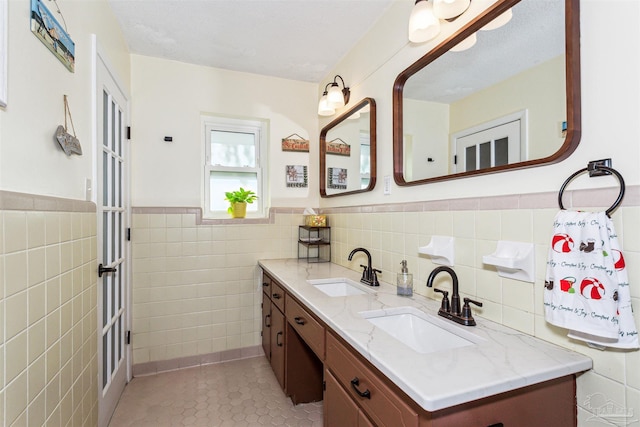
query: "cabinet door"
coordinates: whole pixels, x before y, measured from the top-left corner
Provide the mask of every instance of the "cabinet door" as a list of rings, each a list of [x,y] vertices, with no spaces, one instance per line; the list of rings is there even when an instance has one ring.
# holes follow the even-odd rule
[[[283,313],[278,309],[276,305],[272,303],[271,308],[271,338],[270,346],[271,350],[271,365],[275,375],[280,385],[284,390],[285,382],[285,318]]]
[[[359,411],[358,419],[358,423],[357,426],[360,427],[375,427],[375,426],[366,416],[362,411]]]
[[[271,301],[267,294],[263,293],[262,306],[262,346],[266,356],[269,361],[271,358],[271,350],[270,346],[271,340]]]
[[[325,378],[326,388],[323,401],[324,407],[324,427],[349,426],[358,426],[359,408],[348,395],[329,371],[325,369]]]

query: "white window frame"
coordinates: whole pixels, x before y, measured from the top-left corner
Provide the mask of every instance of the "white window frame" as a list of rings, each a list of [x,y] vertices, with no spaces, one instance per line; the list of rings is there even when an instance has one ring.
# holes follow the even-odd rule
[[[266,218],[267,196],[264,177],[267,172],[267,146],[268,124],[267,120],[235,118],[209,115],[202,115],[201,120],[203,139],[202,144],[204,148],[203,153],[204,162],[203,173],[203,217],[212,219],[229,218],[226,209],[211,211],[210,188],[210,178],[211,172],[235,172],[256,173],[257,179],[257,192],[258,198],[254,203],[257,207],[257,212],[247,212],[247,218]],[[214,130],[233,132],[251,133],[255,134],[256,163],[255,167],[230,167],[211,165],[211,133]]]

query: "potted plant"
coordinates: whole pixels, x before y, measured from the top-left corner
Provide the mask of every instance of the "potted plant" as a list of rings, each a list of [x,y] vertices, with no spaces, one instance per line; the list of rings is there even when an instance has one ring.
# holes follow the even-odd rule
[[[254,192],[250,190],[246,190],[241,187],[240,186],[239,190],[229,192],[225,192],[225,198],[229,203],[230,205],[227,211],[230,213],[233,218],[244,218],[246,215],[246,210],[247,204],[253,203],[258,197]]]

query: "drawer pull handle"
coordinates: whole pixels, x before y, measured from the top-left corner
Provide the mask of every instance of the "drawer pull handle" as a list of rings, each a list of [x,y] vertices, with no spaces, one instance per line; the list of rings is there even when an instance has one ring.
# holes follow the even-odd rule
[[[281,295],[277,293],[273,293],[272,295],[273,299],[280,299],[281,297]]]
[[[301,317],[295,317],[294,320],[296,324],[301,325],[305,325],[306,323],[306,321]]]
[[[262,285],[264,287],[268,287],[269,285],[269,283],[267,282],[263,282]]]
[[[498,423],[490,425],[487,427],[504,427],[504,424],[502,423]]]
[[[364,398],[371,399],[371,394],[369,390],[367,389],[363,392],[361,392],[358,388],[359,384],[359,380],[358,377],[356,377],[350,381],[353,388],[359,396]]]
[[[271,315],[269,314],[265,316],[265,327],[271,327],[271,325],[270,321]],[[267,321],[268,319],[269,321],[269,322]]]
[[[276,337],[276,344],[278,347],[282,347],[283,345],[283,343],[279,341],[280,336],[284,335],[282,331],[279,332],[277,332]]]

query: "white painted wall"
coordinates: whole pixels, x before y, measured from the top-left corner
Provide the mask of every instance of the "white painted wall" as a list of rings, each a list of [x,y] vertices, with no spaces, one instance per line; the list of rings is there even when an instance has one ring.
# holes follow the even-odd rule
[[[392,183],[391,195],[383,196],[382,177],[393,174],[392,151],[392,92],[394,80],[398,74],[451,34],[458,23],[447,24],[436,41],[414,46],[407,41],[406,30],[408,18],[413,2],[405,1],[395,2],[387,13],[353,51],[338,64],[323,80],[329,80],[334,74],[341,74],[352,88],[352,99],[356,101],[367,96],[376,99],[378,115],[378,184],[373,192],[344,198],[323,199],[321,207],[470,197],[557,191],[569,174],[584,167],[589,160],[612,157],[614,167],[623,174],[629,185],[640,183],[640,123],[637,119],[640,113],[640,58],[637,54],[640,49],[640,2],[625,0],[584,0],[580,2],[581,10],[582,138],[579,147],[568,159],[555,165],[411,187],[399,187]],[[613,186],[617,182],[612,178],[596,180],[579,180],[572,184],[572,189]]]
[[[559,56],[526,71],[451,104],[451,134],[455,133],[525,109],[528,113],[528,134],[530,139],[528,159],[537,159],[552,155],[563,143],[564,139],[561,135],[561,123],[566,120],[565,69],[565,56]]]
[[[30,30],[30,1],[8,1],[9,18],[8,23],[8,106],[0,109],[0,189],[3,190],[85,200],[85,179],[93,176],[94,156],[92,145],[91,89],[92,73],[91,34],[95,34],[123,84],[129,89],[129,52],[119,27],[106,0],[59,2],[60,8],[66,20],[68,31],[75,44],[76,69],[74,73],[69,72],[47,48]],[[66,93],[77,136],[81,143],[84,155],[67,157],[53,139],[57,126],[64,124],[63,97]],[[55,15],[55,5],[49,1],[44,3]]]
[[[201,206],[204,157],[200,117],[202,113],[243,118],[269,119],[269,169],[268,185],[271,193],[271,206],[305,206],[309,203],[316,207],[319,193],[318,180],[318,130],[315,94],[318,85],[195,65],[136,55],[132,55],[132,85],[134,89],[132,109],[132,155],[134,167],[132,171],[132,202],[134,206]],[[285,184],[286,165],[309,165],[309,188],[287,188]],[[310,139],[310,153],[293,153],[281,151],[281,139],[294,133]],[[173,136],[173,143],[163,141],[164,136]]]

